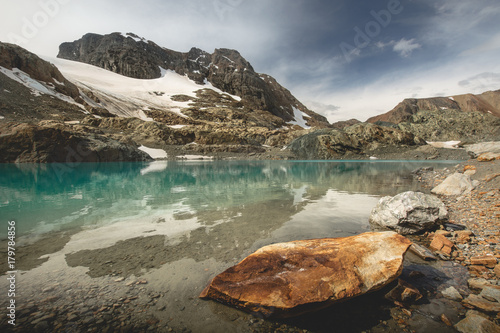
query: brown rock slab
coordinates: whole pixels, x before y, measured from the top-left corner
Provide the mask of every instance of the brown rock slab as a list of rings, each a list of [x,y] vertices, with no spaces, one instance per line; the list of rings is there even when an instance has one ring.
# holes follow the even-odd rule
[[[438,251],[443,253],[449,256],[453,250],[454,244],[444,236],[441,234],[437,234],[435,235],[434,235],[433,239],[430,245],[430,249],[434,251]]]
[[[422,259],[428,261],[433,261],[437,260],[437,257],[428,249],[423,246],[419,245],[420,244],[413,243],[410,248],[410,251],[415,254]]]
[[[370,232],[351,237],[318,239],[275,244],[264,247],[252,254],[236,265],[216,276],[200,294],[200,298],[216,300],[249,312],[260,313],[267,317],[289,317],[321,309],[338,302],[350,299],[381,288],[392,282],[400,275],[403,268],[403,258],[411,243],[408,239],[394,232]]]
[[[498,177],[500,177],[500,173],[495,173],[497,174],[491,174],[486,176],[484,179],[485,182],[489,182],[493,180]]]
[[[473,235],[473,232],[469,230],[463,230],[461,231],[456,231],[456,236],[455,243],[462,244],[468,243]]]
[[[455,327],[459,332],[464,333],[500,333],[500,327],[491,321],[477,314],[470,310],[467,314],[466,318],[459,322]]]
[[[472,165],[466,165],[463,170],[464,172],[469,170],[473,170],[475,171],[477,170],[476,166]]]
[[[500,302],[500,286],[494,285],[490,285],[492,286],[487,286],[481,291],[480,296],[492,302]]]
[[[494,269],[494,272],[497,278],[500,278],[500,265],[496,265]]]
[[[441,321],[447,325],[447,326],[452,327],[453,325],[450,319],[444,314],[443,313],[440,317]]]
[[[472,306],[480,310],[487,312],[500,312],[500,303],[496,302],[492,302],[482,297],[477,295],[471,294],[463,301],[464,303]]]
[[[480,256],[472,257],[471,260],[471,265],[480,265],[485,266],[489,268],[495,268],[495,267],[497,264],[497,259],[493,256],[486,255],[484,256]]]
[[[493,161],[497,159],[500,159],[500,155],[499,153],[487,152],[488,153],[484,153],[478,156],[477,160],[480,162],[488,162]]]
[[[474,276],[474,275],[479,277],[483,276],[487,276],[490,272],[489,269],[484,266],[480,265],[469,265],[468,268],[470,274]]]
[[[482,279],[469,279],[467,282],[469,288],[473,289],[482,290],[487,287],[492,285],[488,282],[488,280]]]
[[[442,291],[441,292],[443,296],[449,299],[455,300],[457,301],[461,301],[463,298],[456,288],[455,288],[452,286],[451,286],[446,289]]]

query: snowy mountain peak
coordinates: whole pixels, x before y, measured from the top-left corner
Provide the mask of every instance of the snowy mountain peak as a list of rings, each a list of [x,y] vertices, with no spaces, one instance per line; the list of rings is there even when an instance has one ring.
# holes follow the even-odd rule
[[[269,112],[287,122],[294,122],[301,123],[303,118],[296,119],[295,107],[310,118],[306,119],[307,126],[323,127],[330,126],[326,118],[315,113],[308,109],[274,79],[262,80],[250,64],[238,51],[224,48],[216,49],[212,54],[197,48],[193,48],[187,53],[178,52],[159,46],[152,42],[143,39],[132,33],[122,34],[120,32],[106,35],[87,34],[77,41],[61,44],[58,57],[90,64],[129,77],[139,79],[159,79],[162,75],[161,68],[174,71],[178,74],[184,76],[199,84],[209,83],[214,87],[226,93],[240,97],[245,104],[251,109]]]
[[[142,42],[146,43],[149,41],[144,38],[137,35],[133,33],[120,33],[123,37],[127,38],[131,38],[132,39],[136,42]]]

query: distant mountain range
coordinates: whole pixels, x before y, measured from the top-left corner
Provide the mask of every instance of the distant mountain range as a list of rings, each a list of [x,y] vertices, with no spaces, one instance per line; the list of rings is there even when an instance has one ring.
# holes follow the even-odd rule
[[[385,147],[408,147],[414,150],[430,141],[461,140],[471,142],[500,139],[500,90],[482,94],[422,99],[407,99],[386,114],[371,118],[365,123],[354,120],[329,124],[325,118],[306,107],[269,75],[256,73],[250,64],[235,50],[217,49],[211,54],[195,48],[186,53],[166,49],[133,34],[112,33],[108,35],[87,34],[77,41],[61,44],[58,58],[45,60],[16,45],[0,42],[0,162],[52,162],[131,161],[152,159],[145,148],[162,149],[171,158],[193,154],[226,158],[238,153],[241,158],[287,158],[310,159],[366,158]]]
[[[489,91],[479,95],[468,94],[445,97],[441,97],[417,99],[406,99],[400,103],[393,109],[387,113],[369,118],[367,122],[373,123],[380,122],[388,122],[396,124],[407,121],[418,112],[422,110],[436,111],[445,110],[453,110],[465,112],[480,112],[486,114],[490,114],[500,118],[500,90],[495,91]]]

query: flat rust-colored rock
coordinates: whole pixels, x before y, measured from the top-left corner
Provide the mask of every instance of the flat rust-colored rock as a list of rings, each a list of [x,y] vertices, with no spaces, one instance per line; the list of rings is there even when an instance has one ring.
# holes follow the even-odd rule
[[[484,153],[478,156],[477,160],[481,162],[488,162],[500,159],[500,154],[498,153],[486,152],[488,153]]]
[[[324,308],[334,303],[350,299],[381,288],[392,282],[400,275],[403,268],[403,258],[411,243],[408,239],[394,232],[372,232],[350,237],[318,239],[299,241],[269,245],[260,249],[235,266],[228,269],[214,278],[200,295],[201,298],[212,299],[254,313],[260,313],[268,317],[289,317]]]
[[[500,312],[500,303],[496,302],[492,302],[482,297],[477,295],[471,294],[463,301],[464,303],[472,306],[483,311],[490,312],[496,312],[496,313]]]
[[[444,236],[441,234],[437,234],[435,235],[434,235],[433,239],[430,245],[430,249],[434,251],[438,251],[443,253],[449,256],[453,250],[454,244]]]
[[[471,265],[480,265],[485,266],[489,268],[494,268],[497,264],[497,259],[493,256],[486,255],[484,256],[471,257]]]

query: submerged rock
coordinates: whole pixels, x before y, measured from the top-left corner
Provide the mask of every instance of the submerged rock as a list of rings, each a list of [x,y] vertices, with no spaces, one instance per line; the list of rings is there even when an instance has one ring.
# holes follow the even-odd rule
[[[408,239],[393,232],[371,232],[351,237],[306,240],[269,245],[260,249],[235,266],[228,269],[214,278],[200,294],[200,298],[211,299],[254,313],[260,313],[267,317],[289,317],[324,308],[334,303],[346,300],[380,289],[395,280],[401,273],[403,266],[403,258],[411,243]]]
[[[397,195],[393,197],[388,196],[382,198],[372,211],[369,221],[373,225],[394,230],[403,235],[413,234],[437,227],[445,221],[448,217],[448,213],[443,202],[435,196],[422,193],[409,191]]]
[[[391,300],[397,302],[409,303],[413,303],[421,299],[423,296],[420,291],[406,281],[399,279],[398,281],[398,285],[385,295],[386,299]]]

